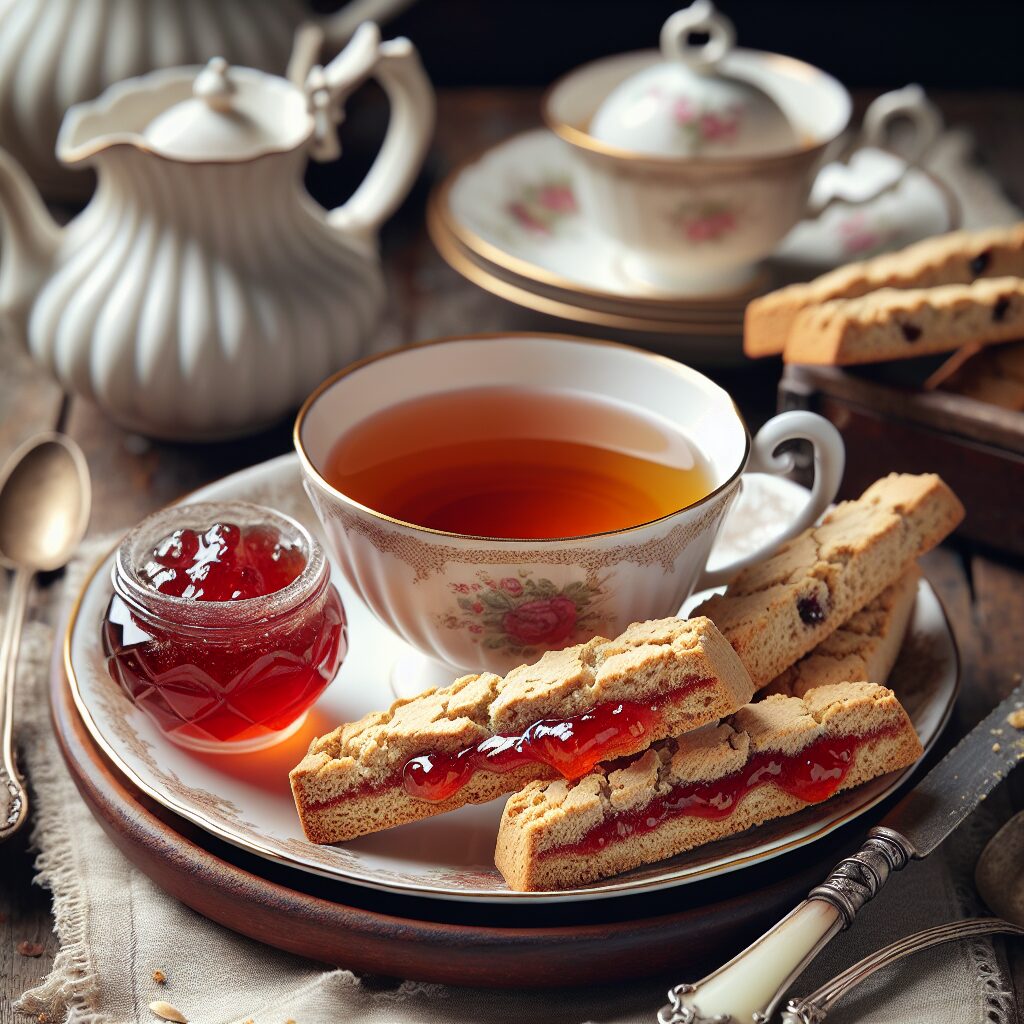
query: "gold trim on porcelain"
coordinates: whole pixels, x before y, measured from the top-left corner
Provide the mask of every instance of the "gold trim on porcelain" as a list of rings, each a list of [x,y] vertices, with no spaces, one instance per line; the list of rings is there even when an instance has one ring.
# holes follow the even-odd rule
[[[618,330],[643,332],[649,334],[685,336],[712,336],[739,339],[742,334],[743,310],[738,310],[735,322],[710,322],[655,320],[612,313],[572,304],[544,296],[498,277],[474,261],[458,248],[460,242],[444,234],[447,228],[431,217],[428,211],[427,226],[429,235],[442,258],[454,270],[472,283],[507,301],[559,319]]]
[[[119,752],[107,742],[86,704],[72,663],[71,652],[72,640],[86,592],[115,549],[116,544],[98,561],[85,578],[71,607],[62,643],[62,658],[67,685],[78,713],[90,736],[113,766],[142,794],[217,838],[272,863],[342,882],[355,883],[379,891],[453,897],[468,902],[508,902],[539,903],[563,901],[573,897],[587,898],[618,893],[654,891],[677,887],[704,878],[727,874],[751,864],[772,859],[792,850],[808,846],[874,808],[901,787],[914,772],[920,762],[902,771],[866,805],[858,806],[806,836],[793,839],[769,850],[737,857],[727,864],[684,869],[673,876],[650,879],[645,878],[596,884],[591,887],[547,893],[524,893],[499,889],[471,895],[454,887],[430,887],[381,882],[368,875],[355,871],[342,872],[282,854],[243,834],[231,831],[178,799],[149,785],[120,756]],[[939,607],[951,645],[955,680],[952,692],[935,731],[924,747],[925,755],[929,752],[948,724],[961,687],[963,662],[947,610],[937,591],[925,580],[918,583],[929,587]]]
[[[526,545],[542,548],[550,545],[628,535],[668,521],[685,511],[692,511],[714,500],[738,481],[748,463],[752,444],[750,432],[742,413],[728,392],[699,372],[675,360],[619,342],[551,332],[525,331],[504,331],[439,337],[368,356],[351,364],[327,378],[311,393],[300,408],[293,429],[293,444],[304,472],[320,489],[352,508],[383,522],[422,534],[471,542],[481,542],[506,548],[510,545]],[[657,363],[664,369],[689,381],[683,370],[695,374],[703,383],[725,394],[744,433],[744,450],[738,466],[723,483],[695,502],[650,521],[615,530],[575,536],[551,538],[510,538],[463,534],[426,527],[399,519],[373,509],[344,494],[327,481],[306,451],[302,435],[305,418],[321,396],[341,380],[376,362],[400,356],[408,351],[452,343],[507,340],[517,338],[546,339],[583,345],[617,348]]]
[[[723,158],[697,156],[684,158],[654,156],[620,148],[598,140],[582,127],[560,120],[551,112],[551,100],[557,89],[571,78],[609,60],[627,57],[631,54],[620,54],[613,58],[603,57],[586,63],[562,75],[546,89],[541,99],[541,116],[546,126],[558,136],[575,147],[600,156],[663,172],[678,171],[683,164],[687,168],[727,173],[770,169],[806,157],[819,155],[848,129],[852,110],[852,101],[847,90],[836,80],[845,93],[851,108],[841,128],[832,135],[795,148],[763,156]],[[785,65],[791,77],[817,77],[834,78],[822,70],[806,62],[780,54],[758,51],[743,51],[756,54],[768,65]],[[647,52],[657,56],[659,51],[633,51],[634,56]]]
[[[499,146],[533,133],[538,129],[529,129],[487,147],[459,163],[431,193],[427,203],[428,229],[432,219],[464,246],[500,268],[540,284],[599,299],[669,309],[678,309],[681,313],[699,311],[703,305],[729,312],[736,311],[741,318],[746,302],[763,292],[770,282],[769,272],[763,267],[753,282],[741,289],[689,297],[652,291],[648,294],[634,296],[591,288],[506,252],[464,226],[456,219],[449,200],[452,189],[461,175]]]

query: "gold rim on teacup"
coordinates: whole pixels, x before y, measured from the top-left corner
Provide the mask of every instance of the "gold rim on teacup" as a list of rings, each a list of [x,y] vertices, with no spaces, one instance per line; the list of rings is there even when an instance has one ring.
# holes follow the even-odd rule
[[[575,541],[627,535],[669,520],[683,512],[703,506],[717,498],[738,480],[748,463],[752,444],[750,431],[742,414],[731,396],[699,371],[691,370],[704,382],[721,391],[730,403],[744,435],[743,453],[739,463],[724,481],[702,498],[656,519],[615,530],[600,533],[548,538],[514,538],[455,533],[428,527],[393,517],[362,504],[344,493],[329,482],[309,454],[302,435],[305,419],[319,399],[338,382],[377,362],[399,356],[412,350],[454,343],[511,340],[522,338],[535,340],[546,339],[589,346],[617,348],[655,362],[663,369],[693,384],[686,374],[688,367],[668,357],[648,352],[628,344],[567,334],[535,331],[504,331],[440,337],[408,345],[370,356],[351,364],[326,379],[311,393],[298,412],[293,430],[293,443],[303,469],[327,492],[350,507],[384,522],[427,534],[461,540],[505,545],[526,544],[537,547]]]

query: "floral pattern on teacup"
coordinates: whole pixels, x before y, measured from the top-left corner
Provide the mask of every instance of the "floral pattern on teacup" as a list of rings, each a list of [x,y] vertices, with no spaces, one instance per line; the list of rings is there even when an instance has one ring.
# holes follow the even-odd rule
[[[743,112],[739,106],[731,105],[714,111],[700,106],[687,97],[679,96],[670,101],[671,117],[676,126],[687,135],[691,152],[698,154],[707,142],[730,142],[736,138],[740,128]]]
[[[706,200],[704,201],[684,203],[673,210],[669,218],[671,226],[688,241],[697,244],[718,241],[735,231],[740,224],[736,211],[728,203],[718,200]]]
[[[528,659],[548,649],[562,648],[577,637],[597,635],[603,623],[599,608],[607,596],[603,580],[595,578],[573,581],[560,587],[547,577],[535,578],[530,570],[518,570],[515,575],[499,577],[490,575],[486,570],[479,570],[474,581],[448,583],[456,602],[451,610],[438,616],[439,624],[448,629],[469,631],[474,641],[489,649],[500,650]]]
[[[525,186],[516,197],[509,199],[503,207],[516,226],[531,233],[549,235],[555,231],[561,221],[579,210],[569,177],[559,176]]]

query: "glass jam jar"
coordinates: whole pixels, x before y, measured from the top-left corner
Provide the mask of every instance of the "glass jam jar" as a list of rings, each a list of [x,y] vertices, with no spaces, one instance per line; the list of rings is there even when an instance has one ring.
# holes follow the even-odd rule
[[[175,506],[144,519],[120,544],[112,571],[113,594],[101,629],[108,670],[134,704],[150,716],[172,741],[182,746],[209,752],[246,752],[269,746],[297,731],[311,706],[335,675],[347,650],[346,618],[338,592],[330,583],[330,568],[321,545],[297,521],[268,508],[240,501]]]

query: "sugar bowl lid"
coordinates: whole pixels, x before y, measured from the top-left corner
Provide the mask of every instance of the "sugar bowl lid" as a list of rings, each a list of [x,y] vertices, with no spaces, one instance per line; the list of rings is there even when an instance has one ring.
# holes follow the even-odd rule
[[[283,79],[250,69],[231,67],[223,57],[214,57],[197,73],[191,83],[190,93],[152,118],[140,133],[149,148],[170,159],[228,161],[244,160],[265,152],[289,148],[297,142],[297,130],[304,129],[305,109],[295,109],[294,98],[285,94],[295,91]],[[295,113],[302,115],[296,122]]]
[[[698,0],[667,18],[660,35],[660,49],[664,59],[624,80],[607,95],[590,122],[590,134],[598,140],[622,150],[661,157],[706,158],[761,156],[797,147],[797,131],[774,99],[757,85],[729,73],[727,58],[735,43],[735,26],[707,0]],[[694,43],[690,37],[697,33],[708,36],[705,42]]]

